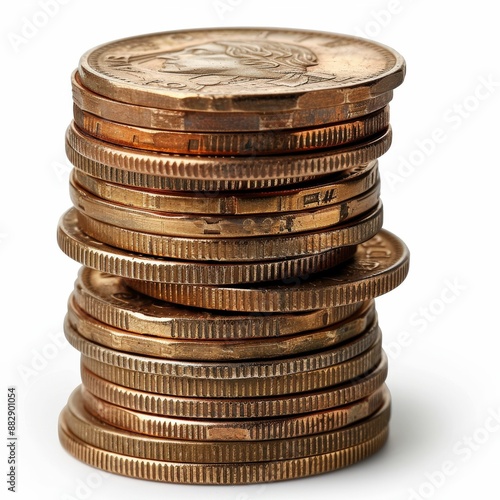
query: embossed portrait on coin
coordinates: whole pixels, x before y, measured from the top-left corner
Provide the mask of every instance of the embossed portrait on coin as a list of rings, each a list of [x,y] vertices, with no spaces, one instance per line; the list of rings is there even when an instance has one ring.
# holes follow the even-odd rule
[[[231,41],[209,42],[195,45],[179,50],[142,56],[136,63],[143,68],[164,74],[177,75],[184,75],[188,86],[197,86],[201,89],[205,86],[236,84],[246,84],[251,86],[274,85],[278,86],[295,87],[305,84],[333,80],[335,76],[308,71],[309,68],[318,64],[316,55],[305,47],[289,43],[260,40],[250,41]]]

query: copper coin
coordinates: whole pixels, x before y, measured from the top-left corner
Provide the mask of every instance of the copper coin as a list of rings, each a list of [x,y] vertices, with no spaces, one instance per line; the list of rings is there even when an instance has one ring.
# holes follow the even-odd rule
[[[173,110],[215,111],[223,113],[240,112],[265,112],[271,109],[285,111],[307,108],[312,113],[327,106],[364,100],[392,90],[403,82],[405,70],[404,60],[396,51],[375,42],[345,35],[303,30],[241,28],[221,28],[164,32],[125,39],[105,44],[90,50],[81,57],[78,71],[83,85],[96,93],[118,101]]]
[[[204,441],[260,441],[276,439],[283,439],[301,436],[319,434],[341,428],[363,419],[376,412],[390,396],[386,385],[365,398],[346,405],[322,411],[288,417],[278,417],[270,419],[234,420],[198,419],[174,418],[140,412],[117,406],[98,398],[80,386],[81,394],[85,408],[100,420],[116,427],[136,433],[173,439]]]
[[[389,107],[384,108],[369,115],[352,120],[313,128],[285,131],[273,131],[246,133],[219,133],[183,132],[149,129],[111,121],[87,112],[74,105],[74,119],[77,126],[86,133],[106,142],[148,151],[196,155],[213,155],[220,156],[235,155],[239,156],[284,154],[336,147],[363,140],[386,130],[389,125]]]
[[[344,384],[320,390],[313,390],[304,393],[258,398],[225,398],[185,397],[151,393],[124,387],[101,378],[82,367],[81,374],[84,387],[95,396],[108,402],[122,407],[145,413],[165,416],[200,419],[239,419],[270,418],[309,413],[346,405],[367,397],[382,386],[387,376],[387,357],[383,355],[380,364],[372,371]]]
[[[87,216],[105,223],[130,230],[155,234],[182,237],[191,237],[234,238],[301,233],[345,223],[375,208],[379,202],[380,183],[366,192],[337,204],[293,212],[235,215],[209,215],[182,213],[169,213],[133,208],[101,199],[79,186],[71,178],[70,183],[70,195],[75,207]]]
[[[271,131],[322,126],[326,124],[345,121],[364,116],[379,110],[388,105],[394,96],[392,90],[367,99],[329,106],[319,109],[312,113],[307,109],[296,109],[285,111],[279,109],[262,112],[231,111],[231,113],[202,111],[173,110],[134,105],[109,99],[93,92],[82,85],[77,70],[72,75],[73,101],[80,109],[109,120],[145,128],[174,131],[201,132],[220,132],[225,133]]]
[[[130,477],[165,482],[187,484],[245,484],[276,481],[309,476],[340,469],[353,464],[372,455],[383,447],[388,437],[387,428],[375,437],[357,445],[329,453],[296,459],[244,464],[206,464],[163,462],[156,460],[136,458],[111,452],[97,448],[79,439],[69,431],[63,416],[59,421],[59,439],[66,451],[79,460],[96,468]]]
[[[182,463],[205,463],[218,464],[268,462],[272,460],[286,460],[333,452],[356,445],[373,438],[388,426],[390,415],[390,399],[385,400],[381,408],[364,420],[352,424],[344,428],[310,436],[304,436],[262,441],[210,441],[176,440],[139,434],[120,429],[102,421],[91,414],[85,409],[79,387],[70,396],[66,407],[62,413],[62,418],[73,435],[93,446],[112,452],[139,458]]]
[[[71,258],[84,265],[104,272],[138,280],[212,284],[257,282],[291,278],[330,268],[351,258],[355,251],[355,247],[338,247],[319,254],[278,261],[272,261],[241,263],[216,263],[189,261],[180,261],[155,258],[122,250],[105,244],[85,234],[78,225],[75,210],[69,210],[60,220],[58,228],[58,242],[62,251]]]
[[[359,143],[324,150],[294,154],[266,156],[228,157],[207,157],[148,152],[107,143],[82,132],[72,123],[67,132],[67,153],[70,160],[76,167],[94,177],[143,188],[197,191],[196,186],[201,191],[230,191],[245,188],[260,189],[293,182],[297,183],[314,176],[325,175],[359,166],[375,160],[381,156],[389,149],[392,137],[392,133],[390,127],[385,131]],[[193,181],[204,181],[194,185]]]
[[[369,308],[372,302],[351,304],[343,307],[335,307],[301,313],[277,314],[242,314],[227,312],[220,312],[191,308],[161,301],[141,294],[128,287],[120,277],[100,272],[86,267],[81,267],[75,286],[73,296],[79,307],[88,314],[102,322],[123,330],[141,334],[174,339],[201,340],[243,340],[252,348],[254,338],[258,342],[268,339],[270,342],[279,343],[280,337],[284,337],[283,343],[288,344],[287,337],[301,335],[306,340],[309,331],[316,332],[320,335],[330,331],[329,326],[346,320],[354,314],[361,313],[361,308]]]
[[[148,282],[126,279],[129,286],[147,295],[175,303],[217,310],[264,312],[284,312],[313,310],[331,305],[340,306],[371,299],[388,292],[400,285],[408,274],[409,260],[409,252],[405,244],[396,236],[385,230],[381,230],[378,234],[366,242],[359,245],[353,258],[344,264],[309,278],[286,284],[280,283],[263,286],[221,286],[217,287]]]
[[[354,245],[365,242],[377,234],[382,227],[383,217],[382,205],[380,201],[375,209],[362,216],[351,220],[345,224],[332,226],[316,231],[287,235],[240,238],[192,238],[153,234],[134,230],[129,230],[99,221],[75,210],[78,224],[82,231],[96,240],[109,245],[136,253],[183,260],[230,262],[262,261],[284,259],[321,253],[334,248]]]
[[[274,339],[248,340],[191,340],[156,337],[148,333],[132,333],[106,324],[92,317],[81,309],[72,295],[68,305],[68,316],[71,323],[82,336],[91,341],[116,350],[148,356],[181,360],[214,361],[242,361],[250,359],[259,360],[289,356],[325,349],[346,341],[364,332],[374,320],[376,316],[373,302],[345,320],[326,328]]]
[[[74,182],[95,196],[107,201],[135,208],[160,212],[175,213],[232,215],[274,213],[300,211],[337,204],[359,195],[374,187],[379,181],[378,162],[374,161],[368,164],[315,180],[279,190],[254,191],[250,193],[244,191],[212,193],[199,193],[151,190],[144,188],[135,188],[105,181],[91,176],[77,169],[73,169],[72,176]]]

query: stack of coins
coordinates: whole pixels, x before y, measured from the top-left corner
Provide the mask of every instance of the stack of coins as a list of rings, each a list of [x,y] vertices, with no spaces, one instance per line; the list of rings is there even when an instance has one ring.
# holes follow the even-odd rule
[[[378,451],[387,439],[391,398],[384,383],[388,369],[373,299],[399,285],[407,275],[409,254],[403,242],[382,228],[378,158],[390,148],[389,101],[404,77],[404,60],[393,50],[364,39],[327,33],[289,30],[221,29],[169,32],[121,40],[92,49],[83,56],[73,76],[74,120],[67,131],[67,154],[74,166],[69,187],[74,205],[60,220],[57,237],[62,251],[83,265],[68,304],[65,331],[68,341],[81,352],[82,385],[75,390],[61,414],[59,426],[61,444],[78,459],[105,470],[133,477],[180,483],[229,484],[272,481],[312,475],[348,466]]]

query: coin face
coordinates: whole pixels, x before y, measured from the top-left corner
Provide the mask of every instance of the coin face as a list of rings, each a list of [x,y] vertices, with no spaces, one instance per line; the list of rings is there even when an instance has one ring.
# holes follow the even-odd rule
[[[363,100],[391,90],[398,86],[404,78],[405,66],[403,58],[394,50],[374,42],[350,36],[319,32],[281,29],[233,28],[232,29],[192,30],[153,34],[120,40],[89,50],[80,60],[79,75],[84,86],[99,94],[119,101],[167,109],[228,112],[303,109],[319,109],[325,106]]]

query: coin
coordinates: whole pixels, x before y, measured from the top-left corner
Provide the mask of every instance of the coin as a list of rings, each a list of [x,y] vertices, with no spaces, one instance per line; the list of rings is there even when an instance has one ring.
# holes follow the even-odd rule
[[[92,176],[115,182],[146,188],[196,191],[193,180],[203,180],[202,190],[222,191],[242,189],[244,185],[256,189],[276,186],[278,182],[285,183],[300,182],[310,177],[329,174],[348,169],[374,161],[384,154],[390,147],[392,136],[390,127],[385,131],[361,142],[340,147],[298,154],[236,157],[210,157],[149,152],[107,143],[82,132],[73,123],[67,130],[67,153],[70,160],[76,167]],[[121,170],[121,183],[118,173],[108,171],[110,167]],[[251,184],[241,184],[241,181],[251,181]],[[132,179],[127,182],[122,182],[127,180],[126,173]],[[289,180],[277,181],[284,178]]]
[[[125,168],[110,166],[86,157],[74,149],[72,145],[66,142],[66,155],[75,168],[91,176],[111,182],[132,187],[151,189],[194,192],[207,194],[209,197],[222,191],[259,190],[279,187],[304,182],[311,179],[315,176],[295,176],[258,179],[243,179],[231,180],[183,178],[177,178],[166,175],[151,174],[147,172],[136,171]]]
[[[140,209],[171,213],[210,214],[233,215],[291,212],[337,204],[364,193],[379,183],[378,162],[374,162],[295,186],[276,191],[260,191],[249,193],[243,191],[227,193],[188,193],[134,188],[105,181],[88,175],[75,168],[72,173],[73,182],[95,196],[108,201]]]
[[[212,360],[231,361],[254,359],[258,360],[288,356],[325,349],[346,341],[365,331],[374,320],[376,315],[373,303],[363,308],[348,319],[324,329],[273,339],[249,340],[195,340],[178,339],[155,337],[148,334],[131,333],[111,326],[94,319],[80,308],[73,295],[69,300],[68,309],[69,321],[80,335],[91,341],[116,350],[142,355],[181,360],[214,361]]]
[[[313,114],[307,109],[297,109],[286,111],[278,110],[268,110],[264,113],[260,112],[234,112],[229,113],[180,110],[172,110],[139,106],[112,100],[91,91],[81,84],[76,70],[72,76],[73,101],[80,108],[88,112],[115,122],[124,123],[140,127],[163,130],[209,132],[235,132],[274,131],[282,129],[294,129],[321,126],[326,123],[342,122],[367,115],[381,109],[389,104],[393,97],[392,90],[365,100],[354,102],[349,102],[319,109]]]
[[[173,110],[215,111],[229,113],[234,111],[261,112],[271,109],[284,111],[307,108],[313,116],[314,111],[329,106],[366,99],[394,89],[403,82],[405,70],[404,60],[397,52],[380,44],[351,36],[302,30],[236,28],[222,28],[159,33],[120,40],[91,49],[81,57],[78,72],[83,85],[96,93],[117,101]]]
[[[386,130],[389,124],[389,111],[388,107],[366,116],[343,122],[313,128],[294,130],[282,130],[247,133],[181,132],[150,129],[111,121],[87,112],[74,105],[74,119],[77,126],[86,133],[107,142],[149,151],[197,155],[267,155],[307,151],[335,147],[362,140]]]
[[[196,419],[174,418],[138,412],[111,404],[96,397],[80,386],[84,406],[93,415],[102,421],[131,432],[173,439],[205,441],[258,441],[280,439],[324,433],[343,427],[363,419],[374,413],[381,407],[382,402],[389,399],[389,392],[385,385],[365,398],[347,405],[308,414],[268,419],[236,420]]]
[[[352,447],[329,453],[296,459],[244,464],[219,464],[173,463],[147,459],[140,459],[102,450],[80,440],[69,431],[64,420],[59,418],[59,439],[66,451],[82,462],[109,472],[137,478],[166,482],[190,484],[238,484],[268,482],[309,476],[339,469],[353,464],[372,455],[383,447],[388,437],[387,428],[375,437]]]
[[[314,412],[345,405],[367,397],[382,386],[387,376],[387,357],[383,355],[380,364],[372,371],[342,385],[304,393],[258,398],[223,398],[185,397],[151,393],[127,388],[102,379],[83,367],[81,371],[82,383],[91,394],[112,404],[144,413],[175,417],[200,419],[244,419],[280,417]]]
[[[388,426],[390,414],[390,402],[388,398],[374,415],[344,428],[315,435],[264,441],[194,441],[176,440],[138,434],[123,430],[103,422],[89,413],[84,407],[79,387],[70,395],[67,406],[62,410],[62,418],[73,435],[91,445],[101,449],[134,457],[182,463],[211,463],[215,464],[264,462],[297,458],[333,452],[359,444],[376,436]]]
[[[239,283],[285,279],[314,272],[334,266],[352,257],[356,247],[338,247],[319,254],[278,261],[272,261],[223,264],[202,262],[159,259],[129,252],[107,245],[83,233],[79,227],[75,212],[70,210],[61,217],[58,228],[58,242],[62,251],[71,258],[84,265],[105,272],[138,280],[147,280],[192,283]]]
[[[287,212],[271,214],[219,215],[207,215],[183,213],[166,213],[133,208],[104,200],[93,195],[79,186],[71,178],[70,183],[70,195],[75,207],[89,217],[108,224],[131,230],[180,237],[192,237],[233,238],[288,234],[316,230],[347,222],[375,208],[379,202],[380,184],[376,184],[372,189],[360,195],[337,204],[294,212]]]
[[[295,283],[248,287],[242,286],[221,286],[215,287],[139,281],[127,279],[127,284],[142,293],[167,301],[186,305],[218,310],[276,312],[304,311],[318,309],[333,305],[338,306],[372,299],[390,291],[402,283],[408,272],[409,260],[409,251],[400,239],[386,230],[382,230],[367,242],[358,245],[356,253],[352,259],[341,266],[333,268],[306,280],[297,279]]]
[[[65,335],[70,344],[86,358],[93,359],[103,364],[133,372],[138,372],[185,379],[205,379],[210,383],[222,380],[237,380],[241,383],[245,379],[255,380],[308,372],[330,367],[348,360],[375,347],[380,341],[381,334],[376,321],[372,322],[362,334],[338,346],[334,346],[315,352],[288,357],[274,359],[227,361],[209,361],[193,360],[189,361],[140,355],[106,347],[88,339],[78,331],[73,318],[71,312],[66,318],[64,324]]]
[[[278,396],[307,392],[337,385],[357,379],[370,371],[381,361],[381,349],[380,332],[378,332],[378,339],[374,345],[364,352],[353,358],[340,363],[315,370],[284,375],[255,378],[213,380],[204,378],[176,377],[136,371],[110,365],[82,355],[81,364],[82,371],[86,369],[105,380],[127,388],[164,395],[184,397],[236,399]]]
[[[86,267],[81,267],[75,286],[73,296],[79,307],[88,314],[102,322],[126,331],[166,338],[196,340],[233,340],[244,339],[246,345],[253,345],[253,339],[262,340],[268,339],[274,343],[278,343],[281,336],[303,335],[307,339],[307,332],[318,330],[329,331],[328,327],[335,323],[342,322],[362,309],[370,307],[371,303],[358,303],[342,307],[336,307],[303,313],[275,314],[251,314],[245,315],[190,308],[157,300],[139,293],[129,288],[120,277],[100,272]]]
[[[129,230],[93,219],[73,209],[69,211],[75,213],[81,230],[94,239],[112,246],[137,253],[183,260],[233,262],[277,260],[321,253],[333,248],[356,245],[372,238],[382,228],[383,210],[380,200],[375,209],[342,225],[331,226],[321,230],[287,235],[239,238],[191,238],[161,235]]]

